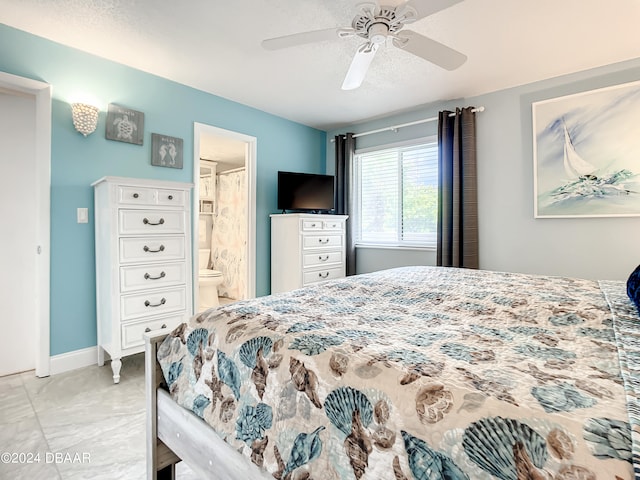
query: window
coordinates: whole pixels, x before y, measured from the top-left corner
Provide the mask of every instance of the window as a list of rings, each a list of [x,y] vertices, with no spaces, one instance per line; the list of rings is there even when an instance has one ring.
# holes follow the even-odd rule
[[[435,249],[437,230],[438,186],[438,156],[437,139],[431,138],[417,145],[388,148],[356,154],[354,159],[355,195],[355,220],[354,224],[356,244],[431,247]]]

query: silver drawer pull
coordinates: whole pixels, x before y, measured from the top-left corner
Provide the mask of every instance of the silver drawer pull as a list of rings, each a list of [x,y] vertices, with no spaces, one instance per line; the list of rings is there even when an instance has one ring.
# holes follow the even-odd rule
[[[166,274],[164,271],[162,271],[159,276],[152,277],[149,273],[145,273],[144,278],[147,280],[155,280],[163,278],[167,275]]]
[[[318,274],[320,278],[327,278],[329,276],[329,272],[319,272],[319,274]]]
[[[148,327],[145,328],[145,333],[147,333],[151,331],[152,330]],[[166,325],[167,324],[163,324],[160,328],[162,329],[167,328]]]
[[[328,238],[324,239],[320,238],[319,239],[319,243],[324,244],[328,243],[331,240]]]
[[[163,297],[160,302],[160,303],[155,304],[151,304],[150,301],[146,300],[144,303],[146,307],[157,307],[165,304],[166,303],[166,299]]]
[[[155,253],[161,252],[165,250],[165,246],[164,245],[160,245],[158,249],[154,250],[145,245],[143,248],[144,252]]]
[[[143,224],[148,225],[155,226],[164,224],[165,221],[164,218],[160,218],[158,222],[155,223],[150,221],[146,218],[143,219]]]
[[[327,261],[329,259],[329,255],[325,255],[324,257],[322,256],[318,256],[318,259],[323,262]]]
[[[139,194],[138,193],[134,193],[133,195],[133,199],[134,197],[135,199],[139,198]]]

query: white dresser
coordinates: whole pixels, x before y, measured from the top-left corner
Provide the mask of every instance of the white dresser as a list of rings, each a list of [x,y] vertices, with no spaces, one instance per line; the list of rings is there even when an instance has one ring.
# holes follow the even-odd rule
[[[272,214],[271,219],[271,293],[278,293],[288,291],[323,280],[345,277],[345,222],[348,217],[343,215],[297,214]]]
[[[193,185],[185,183],[116,177],[104,177],[94,182],[96,275],[98,365],[103,366],[105,351],[111,358],[114,384],[120,381],[121,358],[144,350],[143,333],[153,330],[174,328],[192,314],[192,274],[190,192]]]

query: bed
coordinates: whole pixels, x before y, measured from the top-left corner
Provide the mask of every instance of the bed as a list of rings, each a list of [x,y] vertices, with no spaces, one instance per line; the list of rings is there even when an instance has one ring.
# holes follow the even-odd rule
[[[153,332],[146,337],[148,478],[174,478],[175,464],[181,459],[204,478],[229,479],[329,480],[338,479],[412,480],[435,479],[633,479],[637,458],[638,408],[635,379],[640,360],[637,310],[625,294],[625,283],[436,267],[406,267],[330,281],[289,292],[231,304],[205,311],[170,332]]]

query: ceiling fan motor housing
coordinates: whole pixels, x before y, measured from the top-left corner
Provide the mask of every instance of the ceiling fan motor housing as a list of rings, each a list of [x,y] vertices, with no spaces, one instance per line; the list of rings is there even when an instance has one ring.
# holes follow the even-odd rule
[[[405,23],[409,23],[415,15],[415,10],[405,7],[401,16],[396,13],[396,7],[388,6],[379,6],[369,3],[360,5],[360,14],[355,17],[352,22],[352,26],[355,34],[366,39],[375,44],[383,44],[389,34],[393,34],[402,29]]]

